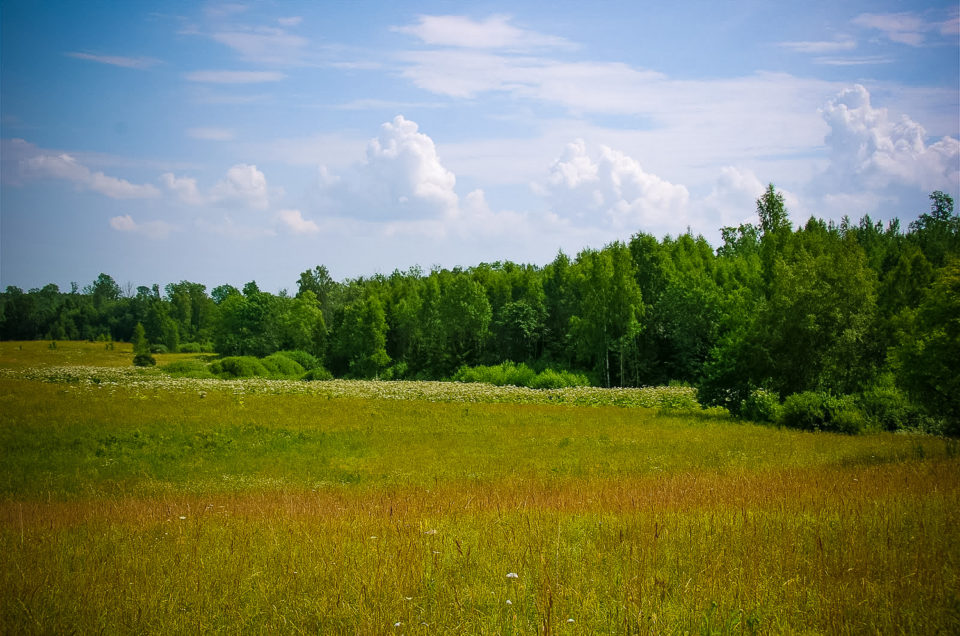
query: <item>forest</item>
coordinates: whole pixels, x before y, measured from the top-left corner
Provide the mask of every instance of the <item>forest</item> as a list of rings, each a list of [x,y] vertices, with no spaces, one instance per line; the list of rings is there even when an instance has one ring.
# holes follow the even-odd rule
[[[813,217],[797,228],[772,183],[757,201],[757,223],[722,228],[722,244],[716,250],[700,235],[657,238],[645,233],[570,257],[561,251],[547,266],[499,262],[425,272],[420,267],[337,282],[322,264],[301,273],[294,292],[268,293],[251,281],[239,289],[228,284],[212,288],[189,281],[124,289],[107,273],[81,289],[75,282],[67,292],[53,284],[27,291],[11,286],[0,294],[0,340],[34,340],[142,341],[154,352],[201,352],[262,358],[280,351],[305,351],[335,377],[379,379],[467,379],[473,369],[483,378],[516,369],[585,378],[598,387],[686,384],[697,388],[700,402],[752,420],[781,421],[793,426],[853,432],[870,422],[889,430],[904,428],[960,434],[960,222],[949,194],[932,192],[930,208],[904,229],[896,219],[884,225],[865,216],[855,223],[846,217],[838,224]]]

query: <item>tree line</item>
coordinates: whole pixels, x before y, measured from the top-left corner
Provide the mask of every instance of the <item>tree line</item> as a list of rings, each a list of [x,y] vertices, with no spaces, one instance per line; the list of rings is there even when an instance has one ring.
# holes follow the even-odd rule
[[[322,264],[299,275],[296,292],[267,293],[251,281],[239,289],[226,284],[211,289],[189,281],[124,290],[106,273],[85,288],[62,292],[53,284],[26,292],[13,286],[0,295],[0,339],[46,339],[131,340],[138,323],[156,351],[214,351],[222,355],[266,356],[280,350],[303,350],[315,356],[337,377],[446,379],[463,367],[513,361],[540,371],[548,368],[586,373],[594,384],[605,386],[659,385],[675,382],[698,386],[701,401],[741,413],[798,394],[881,396],[956,427],[960,414],[960,226],[951,196],[939,191],[930,195],[931,208],[904,229],[896,219],[884,225],[865,216],[855,223],[845,218],[838,224],[811,217],[803,226],[794,228],[781,196],[771,184],[757,202],[757,223],[722,229],[722,245],[715,250],[702,236],[655,237],[646,233],[571,257],[561,252],[545,267],[499,261],[465,268],[399,271],[337,282]]]

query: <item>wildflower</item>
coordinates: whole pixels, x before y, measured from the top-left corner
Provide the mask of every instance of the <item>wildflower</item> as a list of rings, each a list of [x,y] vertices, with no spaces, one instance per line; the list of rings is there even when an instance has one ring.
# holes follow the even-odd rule
[[[509,599],[507,599],[506,602],[507,605],[512,605],[512,601]]]
[[[518,579],[519,575],[518,574],[514,572],[510,572],[505,576],[509,579]]]
[[[401,622],[399,621],[394,624],[394,627],[399,627],[401,626]]]
[[[182,516],[179,516],[179,519],[182,520],[186,520],[186,518],[188,517],[180,515]]]
[[[566,622],[569,624],[575,623],[575,620],[572,618],[568,618]]]

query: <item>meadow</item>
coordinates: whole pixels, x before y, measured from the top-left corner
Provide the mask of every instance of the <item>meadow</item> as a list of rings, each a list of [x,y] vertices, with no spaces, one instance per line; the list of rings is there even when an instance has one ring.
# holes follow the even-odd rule
[[[721,412],[692,409],[685,388],[609,391],[580,387],[549,392],[451,383],[232,381],[173,378],[159,370],[133,370],[130,344],[1,342],[0,361],[0,631],[6,633],[96,632],[353,633],[710,633],[956,633],[960,628],[960,450],[956,440],[921,435],[880,433],[852,436],[781,429],[734,420]],[[191,355],[158,355],[159,366]]]

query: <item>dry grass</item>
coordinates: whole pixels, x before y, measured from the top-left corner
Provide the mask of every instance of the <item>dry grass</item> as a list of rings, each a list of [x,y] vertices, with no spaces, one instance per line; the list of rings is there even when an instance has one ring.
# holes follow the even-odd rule
[[[956,441],[887,434],[853,437],[806,433],[640,409],[378,400],[214,390],[202,396],[174,385],[65,385],[6,377],[0,385],[0,630],[9,633],[87,632],[534,633],[955,633],[960,623],[960,465]],[[12,362],[1,343],[0,366],[36,366],[37,361]]]

